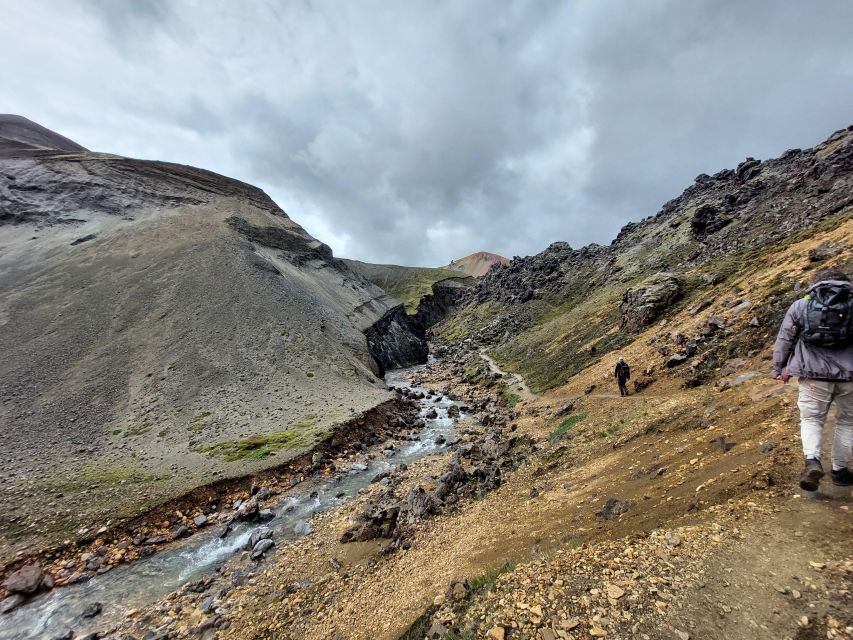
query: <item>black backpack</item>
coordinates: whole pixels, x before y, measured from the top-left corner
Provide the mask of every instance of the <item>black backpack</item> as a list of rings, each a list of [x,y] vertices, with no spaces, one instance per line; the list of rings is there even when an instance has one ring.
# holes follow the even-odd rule
[[[844,347],[853,343],[853,296],[849,287],[835,284],[824,283],[818,285],[811,289],[806,297],[807,303],[803,318],[803,329],[802,338],[805,343],[821,347],[832,348]]]

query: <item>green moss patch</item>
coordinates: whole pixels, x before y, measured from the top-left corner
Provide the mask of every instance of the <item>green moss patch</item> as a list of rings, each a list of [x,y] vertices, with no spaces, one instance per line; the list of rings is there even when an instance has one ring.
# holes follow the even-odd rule
[[[550,441],[555,442],[560,439],[573,427],[585,419],[587,414],[584,412],[570,416],[561,422],[561,423],[549,436]]]
[[[308,416],[288,429],[283,431],[257,435],[232,441],[221,442],[199,450],[213,457],[221,458],[226,461],[251,460],[258,460],[269,456],[280,450],[297,448],[302,445],[304,433],[316,425],[317,420],[316,416]]]

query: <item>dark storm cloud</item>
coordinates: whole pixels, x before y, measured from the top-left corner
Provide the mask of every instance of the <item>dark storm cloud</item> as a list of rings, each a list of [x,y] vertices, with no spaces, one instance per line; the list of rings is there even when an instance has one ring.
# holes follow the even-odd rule
[[[262,186],[299,222],[341,254],[373,261],[437,265],[479,249],[524,256],[559,238],[577,246],[593,241],[607,244],[625,222],[651,214],[700,174],[732,166],[747,155],[767,158],[793,146],[808,146],[853,121],[853,49],[846,29],[853,21],[853,4],[842,0],[821,2],[552,2],[299,2],[102,1],[77,4],[45,0],[31,3],[8,2],[0,29],[0,55],[16,62],[0,71],[0,102],[93,148],[200,165]]]

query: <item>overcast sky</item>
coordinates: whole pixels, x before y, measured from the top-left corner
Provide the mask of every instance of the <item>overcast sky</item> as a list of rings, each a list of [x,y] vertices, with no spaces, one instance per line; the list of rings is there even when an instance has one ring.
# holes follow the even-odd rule
[[[849,0],[612,1],[360,0],[215,1],[211,0],[0,0],[0,111],[24,115],[95,150],[201,166],[261,186],[296,220],[346,258],[433,266],[481,249],[512,256],[536,253],[557,239],[577,247],[590,242],[609,243],[623,223],[648,216],[690,184],[696,175],[734,166],[747,155],[768,159],[792,147],[810,147],[853,121],[853,3]]]

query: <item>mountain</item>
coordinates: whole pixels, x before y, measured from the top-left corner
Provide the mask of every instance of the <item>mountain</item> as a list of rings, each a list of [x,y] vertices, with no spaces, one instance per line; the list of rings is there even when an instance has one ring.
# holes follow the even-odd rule
[[[18,151],[27,148],[34,150],[41,148],[53,151],[83,152],[87,150],[77,143],[30,120],[21,116],[9,114],[0,114],[0,138],[4,147],[8,149],[18,147]]]
[[[79,530],[129,515],[216,478],[244,475],[304,452],[335,425],[391,399],[380,377],[385,369],[426,360],[424,333],[405,312],[402,304],[334,258],[329,247],[309,235],[258,188],[208,171],[172,163],[137,160],[93,152],[23,118],[4,115],[0,121],[0,354],[0,430],[7,463],[0,475],[0,555],[31,543],[74,537]]]
[[[411,313],[415,312],[421,299],[425,296],[432,293],[432,288],[435,283],[448,278],[455,278],[459,276],[458,272],[443,268],[430,268],[412,267],[384,264],[372,264],[354,260],[344,259],[345,263],[354,271],[358,273],[393,297],[404,302],[407,310]]]
[[[524,375],[534,390],[545,390],[561,384],[605,354],[623,347],[640,331],[688,307],[705,307],[738,279],[762,268],[774,253],[819,231],[838,227],[853,216],[853,127],[838,131],[812,149],[790,149],[778,158],[764,161],[748,158],[734,168],[700,176],[679,196],[663,205],[659,212],[639,222],[627,224],[609,246],[591,245],[576,250],[564,242],[555,242],[541,253],[494,266],[466,295],[459,312],[435,328],[438,334],[449,340],[471,338],[487,348],[501,366]],[[766,299],[749,302],[757,307],[747,316],[763,328],[776,324],[799,284],[796,271],[778,273]],[[671,336],[662,327],[660,349],[664,352],[684,352],[684,340],[691,340],[691,353],[706,351],[699,366],[685,374],[692,385],[702,381],[728,354],[719,353],[708,335]],[[745,328],[737,348],[745,353],[755,348],[764,332]],[[735,290],[727,294],[733,304],[744,299]]]
[[[495,264],[508,264],[511,260],[497,254],[486,252],[477,252],[451,262],[452,263],[442,268],[461,272],[469,276],[478,277],[484,276]]]

